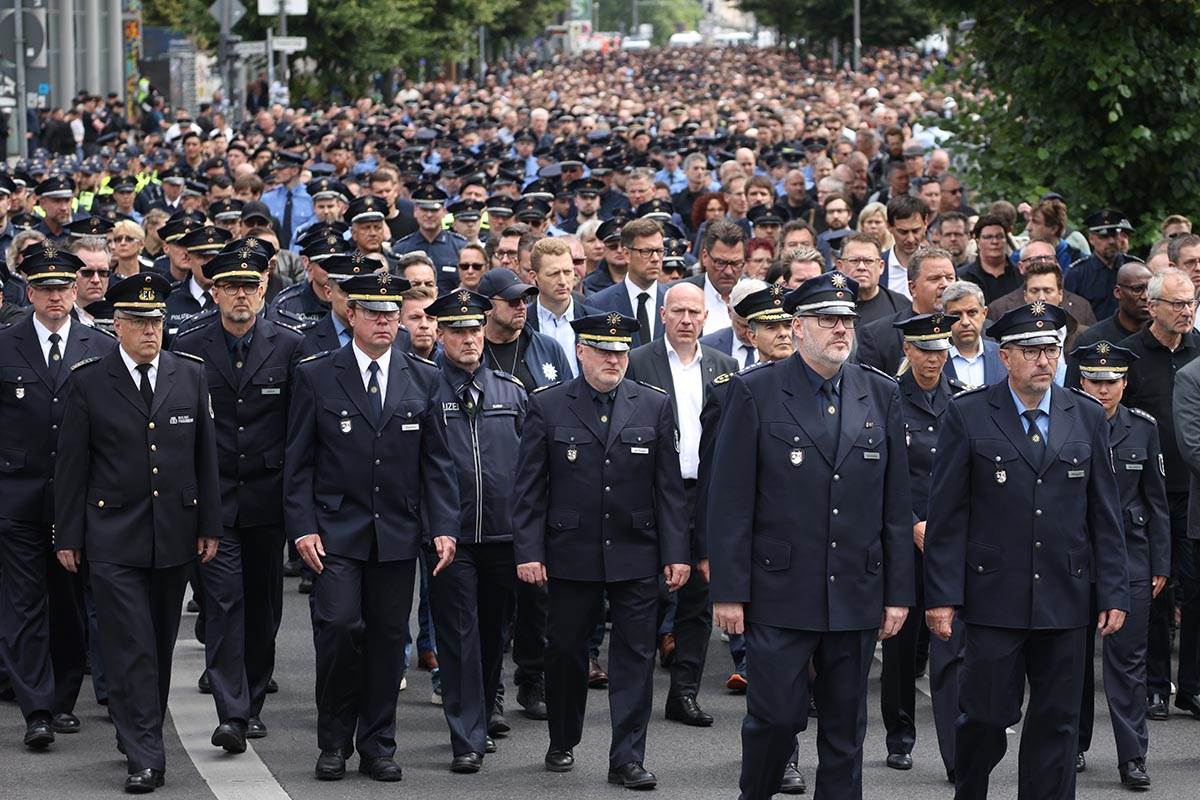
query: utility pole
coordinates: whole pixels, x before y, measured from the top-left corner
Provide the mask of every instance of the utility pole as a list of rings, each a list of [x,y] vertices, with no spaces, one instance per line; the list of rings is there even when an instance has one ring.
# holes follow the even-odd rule
[[[279,27],[278,36],[286,37],[288,35],[287,30],[286,0],[279,0],[280,4],[279,19]],[[288,83],[288,69],[287,52],[281,52],[280,57],[279,70],[281,83],[286,87]]]
[[[16,94],[16,103],[14,109],[18,145],[17,152],[20,157],[28,156],[28,146],[26,139],[27,94],[26,89],[25,54],[25,44],[23,24],[23,0],[14,0],[14,43]]]
[[[487,73],[486,52],[486,26],[480,25],[478,29],[478,80],[481,85],[484,81]]]
[[[861,71],[861,0],[854,0],[853,7],[853,69],[856,73]]]
[[[636,36],[639,24],[638,17],[638,7],[639,3],[638,0],[631,0],[632,10],[632,23],[631,34]]]

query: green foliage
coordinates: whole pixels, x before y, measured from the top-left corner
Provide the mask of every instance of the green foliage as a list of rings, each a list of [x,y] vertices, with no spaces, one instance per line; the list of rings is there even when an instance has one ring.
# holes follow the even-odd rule
[[[638,0],[638,24],[653,24],[652,42],[657,45],[664,45],[673,33],[696,29],[704,14],[704,9],[699,0]],[[621,31],[632,32],[632,0],[598,0],[598,29],[602,31]]]
[[[1138,225],[1141,243],[1153,240],[1157,223],[1169,213],[1194,213],[1200,172],[1200,121],[1195,112],[1200,93],[1200,3],[1179,1],[1049,0],[1001,5],[960,0],[938,0],[944,8],[976,20],[965,41],[961,75],[981,98],[966,105],[957,125],[960,138],[972,150],[972,181],[987,199],[1031,200],[1050,188],[1067,197],[1074,219],[1107,205],[1121,208]]]
[[[809,42],[822,47],[835,36],[845,45],[853,45],[853,4],[848,0],[739,0],[741,10],[755,13],[760,24],[778,28],[783,40],[806,38]],[[936,28],[938,20],[926,0],[861,0],[861,39],[864,47],[891,47],[905,45],[924,37]]]

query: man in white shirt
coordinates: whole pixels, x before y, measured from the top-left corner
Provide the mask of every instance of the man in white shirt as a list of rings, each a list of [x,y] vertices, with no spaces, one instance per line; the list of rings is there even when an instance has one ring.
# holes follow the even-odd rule
[[[950,354],[945,371],[969,389],[992,383],[1004,377],[1006,373],[993,343],[984,340],[982,332],[987,313],[983,292],[978,285],[968,281],[957,281],[947,286],[943,292],[942,299],[946,314],[955,316],[959,319],[952,327]]]
[[[889,200],[887,210],[888,225],[896,244],[888,251],[887,262],[887,289],[911,299],[912,294],[909,287],[908,264],[910,258],[926,241],[927,219],[929,212],[927,205],[920,198],[910,195],[898,195]]]
[[[538,292],[533,304],[536,318],[535,328],[558,342],[568,357],[573,378],[579,375],[579,365],[575,356],[575,334],[570,322],[585,313],[580,305],[576,304],[572,292],[576,279],[570,245],[560,238],[545,238],[536,242],[530,251],[531,267]]]
[[[703,289],[707,316],[702,334],[707,336],[729,327],[731,323],[729,308],[731,304],[730,295],[742,274],[746,259],[745,245],[746,235],[742,227],[726,219],[718,219],[706,226],[699,257],[703,273],[684,280]]]

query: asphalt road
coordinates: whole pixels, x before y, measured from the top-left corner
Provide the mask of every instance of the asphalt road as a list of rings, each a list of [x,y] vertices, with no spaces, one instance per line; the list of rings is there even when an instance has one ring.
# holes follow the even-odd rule
[[[269,698],[263,717],[271,735],[253,743],[245,756],[227,756],[207,743],[216,720],[211,699],[194,690],[203,655],[191,632],[192,615],[185,615],[176,652],[172,712],[167,729],[167,784],[155,796],[189,799],[250,800],[407,797],[468,799],[616,798],[626,791],[606,784],[608,723],[605,692],[591,691],[584,742],[576,749],[577,766],[573,773],[551,775],[541,768],[547,741],[545,723],[524,719],[515,709],[515,690],[510,690],[508,719],[514,728],[476,776],[449,774],[449,745],[442,709],[430,703],[431,685],[428,673],[409,670],[409,687],[399,698],[397,741],[405,779],[399,784],[377,784],[358,774],[352,758],[346,779],[336,784],[318,783],[311,775],[316,756],[312,645],[306,599],[296,592],[296,580],[287,580],[276,676],[282,690]],[[739,729],[745,701],[722,688],[730,664],[727,647],[714,636],[700,703],[717,718],[714,727],[699,730],[663,720],[661,709],[667,686],[667,672],[657,670],[655,711],[648,737],[647,767],[660,777],[656,797],[696,800],[736,798],[740,751]],[[0,798],[7,800],[71,800],[119,794],[126,771],[103,708],[96,704],[89,680],[76,709],[84,725],[79,735],[63,736],[46,753],[34,754],[21,747],[22,723],[15,703],[0,703]],[[877,662],[872,673],[864,773],[865,797],[887,800],[952,797],[932,734],[932,719],[927,696],[918,695],[918,738],[911,772],[887,770],[880,717]],[[1200,797],[1196,782],[1200,739],[1200,721],[1177,712],[1167,722],[1152,722],[1149,767],[1156,797]],[[1080,776],[1077,796],[1091,800],[1128,796],[1119,783],[1106,704],[1098,690],[1095,738],[1087,772]],[[993,774],[993,798],[1016,798],[1016,758],[1020,728],[1010,738],[1009,754]],[[812,788],[815,760],[815,730],[801,734],[801,767]]]

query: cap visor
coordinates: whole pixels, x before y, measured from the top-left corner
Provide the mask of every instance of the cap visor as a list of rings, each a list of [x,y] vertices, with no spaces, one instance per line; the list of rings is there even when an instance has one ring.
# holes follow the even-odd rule
[[[600,341],[596,341],[579,338],[578,342],[600,350],[615,352],[625,352],[630,350],[630,344],[625,342]]]
[[[355,307],[367,310],[380,312],[395,311],[400,310],[400,306],[397,302],[391,301],[367,301],[355,300]]]

